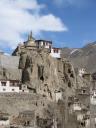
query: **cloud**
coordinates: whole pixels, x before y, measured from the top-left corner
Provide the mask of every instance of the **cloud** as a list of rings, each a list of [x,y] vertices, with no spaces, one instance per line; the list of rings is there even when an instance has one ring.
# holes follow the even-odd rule
[[[65,31],[69,30],[67,28],[59,17],[57,17],[52,14],[47,14],[45,15],[41,14],[41,9],[42,11],[45,7],[46,6],[42,4],[38,4],[37,0],[0,0],[0,30],[1,28],[0,35],[0,46],[3,47],[8,47],[15,48],[18,43],[23,41],[22,35],[25,33],[27,33],[32,30],[35,35],[39,34],[43,31],[49,31],[58,32]]]

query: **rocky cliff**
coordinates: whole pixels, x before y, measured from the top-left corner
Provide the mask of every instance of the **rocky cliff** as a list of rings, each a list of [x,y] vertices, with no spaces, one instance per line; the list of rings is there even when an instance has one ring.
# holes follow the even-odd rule
[[[35,89],[37,93],[40,93],[44,95],[51,95],[48,97],[53,98],[54,98],[54,95],[55,91],[67,91],[70,96],[73,95],[74,95],[76,86],[76,78],[73,66],[72,67],[71,63],[63,59],[60,59],[52,58],[48,52],[46,50],[42,49],[43,50],[33,51],[29,51],[25,53],[21,53],[19,64],[19,68],[22,69],[22,83],[26,84],[30,90],[30,91],[34,89]]]
[[[51,57],[49,52],[45,49],[40,49],[32,51],[34,50],[24,52],[24,51],[20,53],[19,68],[20,69],[22,70],[22,83],[26,85],[30,92],[31,93],[35,93],[36,95],[40,95],[46,98],[46,102],[47,106],[42,109],[42,114],[44,114],[45,115],[40,116],[43,118],[49,118],[50,116],[51,121],[54,117],[59,120],[58,121],[58,122],[61,128],[64,126],[65,127],[71,128],[72,125],[75,128],[77,127],[76,118],[73,111],[73,113],[70,113],[71,109],[70,104],[73,104],[72,97],[74,100],[74,97],[83,99],[82,101],[88,101],[89,97],[83,97],[82,92],[81,93],[79,97],[78,93],[76,97],[76,91],[77,89],[81,89],[83,87],[85,88],[89,86],[88,80],[84,79],[83,77],[79,77],[79,76],[74,69],[71,63],[72,62],[70,62],[64,58],[61,58],[59,59]],[[56,104],[56,93],[59,93],[57,92],[61,92],[63,96],[61,101],[58,101]],[[88,106],[88,102],[84,105],[87,106]]]

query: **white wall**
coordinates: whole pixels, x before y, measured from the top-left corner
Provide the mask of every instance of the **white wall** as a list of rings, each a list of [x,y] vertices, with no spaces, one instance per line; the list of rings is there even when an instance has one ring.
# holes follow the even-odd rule
[[[10,124],[9,120],[3,121],[4,120],[0,120],[0,126],[6,126]]]
[[[45,48],[49,49],[51,47],[49,45],[45,45]]]

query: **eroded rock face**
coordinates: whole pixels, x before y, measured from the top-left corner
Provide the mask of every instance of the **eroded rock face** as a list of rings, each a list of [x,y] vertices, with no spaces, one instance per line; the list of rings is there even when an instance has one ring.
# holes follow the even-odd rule
[[[19,64],[19,68],[22,72],[22,83],[27,86],[31,93],[8,94],[5,95],[1,94],[0,97],[0,110],[7,112],[10,114],[14,115],[20,112],[21,111],[27,111],[25,110],[35,111],[36,118],[38,122],[37,123],[38,127],[50,127],[52,126],[54,121],[56,122],[58,128],[62,128],[68,126],[66,127],[71,128],[72,126],[77,128],[77,122],[76,115],[74,115],[74,111],[72,114],[72,107],[75,98],[82,99],[83,102],[87,101],[87,100],[86,96],[85,98],[81,95],[77,97],[74,91],[78,88],[85,87],[83,86],[88,86],[89,81],[84,80],[83,78],[79,77],[78,73],[76,74],[73,67],[70,62],[65,59],[61,58],[61,59],[52,58],[49,52],[45,49],[31,50],[33,49],[29,50],[23,49],[26,51],[21,51],[20,56]],[[4,74],[2,75],[7,79],[8,77],[5,69],[1,69],[3,70],[0,70],[0,75]],[[59,97],[60,99],[62,94],[62,99],[60,100],[61,99],[58,100]],[[87,91],[85,90],[84,90],[82,91]],[[46,124],[44,123],[47,122]]]
[[[74,95],[76,86],[76,79],[74,70],[72,66],[69,62],[62,59],[58,59],[52,58],[48,52],[43,50],[39,51],[28,51],[25,53],[21,53],[19,64],[19,68],[22,69],[22,83],[26,84],[29,86],[27,87],[31,89],[35,88],[37,93],[39,93],[43,95],[47,96],[51,98],[54,98],[54,93],[56,90],[61,91],[59,90],[63,90],[63,93],[66,89],[67,94],[72,95]]]
[[[47,50],[43,49],[38,49],[40,50],[26,50],[26,52],[21,52],[19,64],[19,67],[22,71],[22,83],[26,85],[30,91],[36,93],[36,95],[41,95],[45,100],[47,102],[42,104],[43,106],[42,110],[38,111],[40,106],[36,110],[37,115],[39,115],[38,118],[42,123],[41,122],[39,123],[43,125],[39,127],[45,126],[44,125],[45,120],[49,121],[49,125],[50,124],[52,123],[48,120],[54,120],[54,116],[57,121],[57,126],[61,128],[64,126],[64,127],[68,127],[70,128],[73,126],[74,128],[77,127],[77,118],[71,110],[72,110],[72,106],[74,103],[76,98],[77,99],[79,100],[83,98],[83,103],[81,104],[84,104],[87,100],[86,96],[84,99],[83,95],[80,95],[81,97],[74,91],[76,91],[81,88],[86,87],[88,87],[90,82],[82,77],[81,78],[77,72],[76,74],[76,70],[75,70],[70,62],[63,58],[58,59],[54,58],[51,57],[49,52]],[[62,94],[62,99],[59,99],[59,100],[57,99],[61,97]],[[44,106],[46,103],[47,105],[48,106]]]

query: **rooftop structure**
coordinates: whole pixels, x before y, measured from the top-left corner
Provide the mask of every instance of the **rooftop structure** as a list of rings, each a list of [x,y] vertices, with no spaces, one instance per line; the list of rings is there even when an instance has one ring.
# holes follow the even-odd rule
[[[45,40],[39,39],[41,40],[36,40],[32,35],[32,31],[28,36],[28,40],[24,42],[22,43],[24,44],[19,44],[15,50],[14,50],[12,54],[13,56],[17,56],[20,55],[21,51],[24,52],[27,50],[34,50],[43,49],[47,49],[51,56],[55,58],[60,58],[61,56],[61,49],[59,48],[52,48],[52,41]]]
[[[28,34],[28,39],[25,43],[24,41],[24,46],[27,47],[36,47],[35,38],[33,38],[32,33],[31,31],[29,35]]]
[[[52,47],[52,42],[51,41],[41,40],[36,40],[35,42],[38,48],[42,48],[51,49]]]

